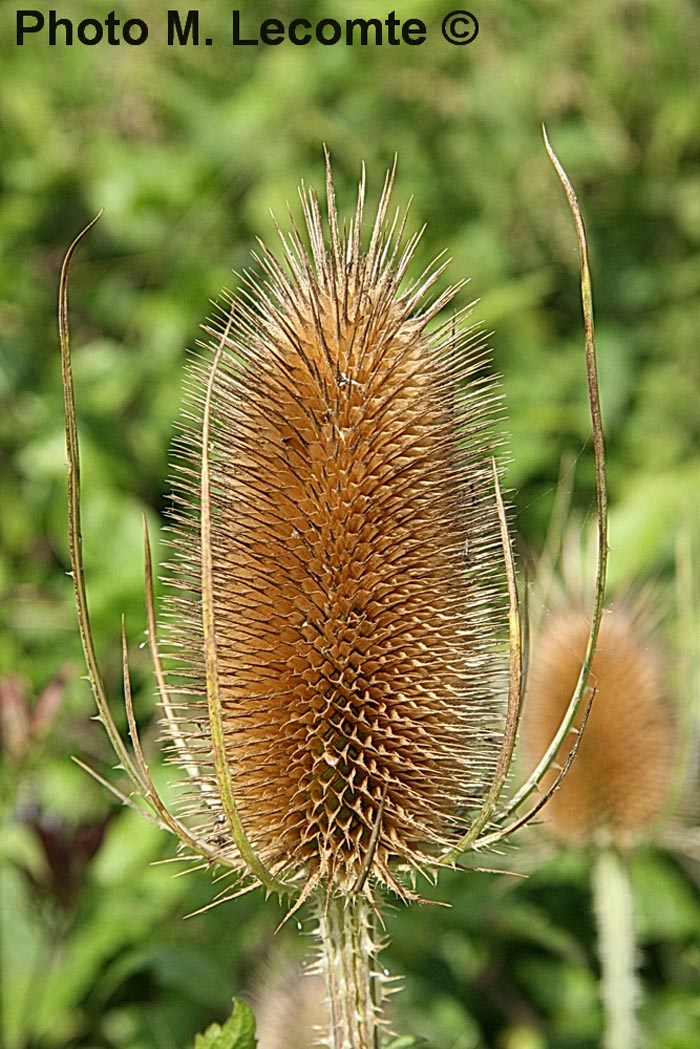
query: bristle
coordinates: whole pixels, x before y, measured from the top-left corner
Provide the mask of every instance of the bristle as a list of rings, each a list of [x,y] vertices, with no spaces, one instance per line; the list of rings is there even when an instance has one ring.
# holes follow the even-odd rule
[[[661,662],[649,637],[650,618],[641,602],[637,607],[615,606],[603,619],[593,662],[590,683],[596,690],[591,712],[576,757],[563,782],[543,811],[549,829],[562,840],[574,845],[599,844],[628,848],[644,836],[663,813],[673,773],[675,733]],[[555,609],[534,645],[525,706],[524,741],[530,759],[534,765],[553,737],[577,682],[587,642],[590,623],[584,613],[570,607]],[[559,756],[561,763],[572,744],[569,737]],[[554,769],[543,784],[544,789],[555,776]]]
[[[313,194],[301,191],[310,256],[298,231],[282,236],[283,262],[262,245],[257,276],[245,273],[213,388],[210,448],[213,580],[220,688],[227,759],[237,805],[251,845],[269,870],[296,874],[346,890],[364,879],[367,850],[371,850],[371,878],[396,887],[396,868],[420,869],[459,833],[488,786],[497,759],[499,712],[495,691],[503,629],[502,559],[491,466],[499,389],[484,367],[488,357],[482,333],[453,320],[430,332],[430,324],[455,290],[425,303],[441,269],[434,265],[409,285],[404,279],[417,239],[401,243],[402,220],[386,222],[392,183],[389,176],[365,254],[360,248],[364,184],[347,238],[340,232],[330,180],[328,187],[330,248],[326,243],[319,206]],[[207,791],[200,806],[205,824],[221,816],[211,799],[215,789],[203,680],[198,507],[202,403],[211,365],[199,361],[190,372],[193,391],[177,451],[169,626],[178,664],[195,695],[179,695],[192,757]],[[228,314],[206,327],[215,347],[228,324]]]

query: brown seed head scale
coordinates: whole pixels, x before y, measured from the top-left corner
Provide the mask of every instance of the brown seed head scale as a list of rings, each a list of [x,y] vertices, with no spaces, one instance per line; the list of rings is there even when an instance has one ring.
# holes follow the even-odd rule
[[[674,772],[675,732],[661,660],[651,637],[653,623],[643,600],[617,602],[603,617],[589,683],[597,690],[576,758],[562,784],[544,808],[548,829],[567,844],[630,847],[650,832],[664,810]],[[533,646],[524,713],[524,745],[531,760],[535,762],[553,736],[579,672],[589,632],[589,619],[576,603],[557,603]]]
[[[360,184],[356,214],[347,232],[339,230],[330,169],[327,178],[329,243],[315,194],[300,190],[308,247],[295,226],[283,240],[282,262],[261,244],[258,275],[244,274],[242,291],[206,330],[223,349],[212,384],[210,458],[212,576],[221,710],[227,766],[241,822],[255,853],[272,875],[342,893],[378,882],[410,895],[404,873],[429,867],[460,836],[489,785],[497,762],[501,716],[497,691],[504,636],[503,561],[493,481],[494,421],[500,399],[481,331],[463,325],[463,315],[430,327],[458,288],[427,298],[445,266],[433,264],[412,282],[405,277],[420,235],[403,239],[405,216],[387,217],[394,174],[388,175],[366,249],[361,248],[365,179]],[[228,837],[213,769],[205,693],[198,537],[203,404],[212,366],[210,358],[194,363],[190,409],[177,449],[175,517],[168,630],[187,686],[180,691],[176,752],[194,776],[201,829],[233,863],[237,848]]]

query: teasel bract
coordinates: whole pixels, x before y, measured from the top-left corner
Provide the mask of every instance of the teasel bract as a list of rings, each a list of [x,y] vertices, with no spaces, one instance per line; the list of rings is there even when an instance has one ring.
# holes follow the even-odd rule
[[[411,282],[407,272],[420,235],[404,239],[405,216],[389,213],[393,171],[387,178],[366,247],[363,243],[364,176],[353,221],[341,234],[328,159],[326,181],[328,237],[315,194],[301,190],[305,231],[282,235],[282,261],[261,244],[256,275],[243,274],[239,291],[206,327],[210,351],[191,367],[189,404],[177,451],[165,648],[176,664],[169,684],[158,638],[150,547],[146,534],[146,593],[150,647],[172,756],[189,780],[187,805],[177,814],[168,811],[154,788],[135,725],[123,629],[125,699],[133,750],[122,741],[109,709],[90,630],[81,551],[79,461],[68,327],[67,272],[78,237],[66,256],[61,279],[59,318],[67,424],[71,553],[81,632],[98,711],[122,764],[159,823],[175,833],[188,853],[233,871],[238,881],[218,896],[225,900],[257,884],[289,900],[290,914],[310,896],[315,902],[329,1009],[328,1043],[334,1049],[378,1046],[382,988],[374,926],[386,888],[405,900],[415,896],[415,877],[454,864],[465,849],[490,847],[540,809],[544,795],[519,816],[517,809],[536,791],[586,695],[586,679],[601,613],[606,559],[604,457],[598,400],[585,234],[573,190],[547,143],[576,219],[582,267],[587,363],[600,509],[599,581],[586,657],[569,706],[537,770],[504,806],[499,803],[510,767],[519,723],[521,691],[520,624],[514,566],[494,452],[493,419],[500,397],[480,330],[464,326],[464,312],[431,326],[458,289],[429,297],[444,267],[438,261]],[[509,681],[505,705],[498,696],[507,621],[510,634]]]

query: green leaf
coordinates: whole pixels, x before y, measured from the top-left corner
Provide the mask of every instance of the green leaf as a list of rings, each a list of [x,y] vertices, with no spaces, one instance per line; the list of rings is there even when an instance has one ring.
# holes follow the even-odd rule
[[[638,937],[641,945],[663,940],[680,942],[697,936],[699,927],[697,895],[693,885],[671,858],[661,853],[648,853],[635,854],[632,861],[630,872],[635,898],[635,907]]]
[[[204,1033],[195,1036],[194,1049],[255,1049],[257,1042],[255,1035],[255,1020],[251,1009],[246,1003],[234,999],[232,1014],[223,1026],[213,1023]]]

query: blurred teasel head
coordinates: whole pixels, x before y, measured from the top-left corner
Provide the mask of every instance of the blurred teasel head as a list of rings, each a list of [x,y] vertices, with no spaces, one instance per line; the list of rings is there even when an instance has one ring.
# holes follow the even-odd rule
[[[640,954],[637,939],[637,907],[628,862],[636,846],[653,841],[658,845],[667,837],[685,770],[676,717],[677,709],[670,699],[673,677],[662,625],[665,601],[655,586],[620,589],[602,618],[589,678],[593,702],[571,724],[580,742],[571,770],[542,810],[546,829],[561,845],[581,849],[589,861],[597,938],[602,1026],[600,1044],[606,1049],[622,1049],[641,1044],[640,1011],[643,989],[639,971]],[[558,725],[569,700],[567,690],[579,675],[591,629],[587,598],[590,587],[587,531],[567,519],[565,485],[560,481],[548,540],[534,576],[533,642],[523,720],[524,749],[530,762],[536,761]],[[554,773],[550,768],[541,784],[546,788]],[[555,764],[566,759],[562,750],[555,757]]]
[[[602,619],[589,680],[595,695],[576,758],[562,785],[545,806],[543,815],[552,834],[569,845],[627,848],[648,837],[666,811],[675,773],[677,744],[673,710],[668,694],[668,669],[664,666],[651,590],[614,600]],[[579,673],[590,629],[590,619],[582,599],[567,588],[558,591],[533,643],[524,714],[524,747],[534,761],[550,741],[569,699],[571,688]]]

